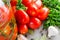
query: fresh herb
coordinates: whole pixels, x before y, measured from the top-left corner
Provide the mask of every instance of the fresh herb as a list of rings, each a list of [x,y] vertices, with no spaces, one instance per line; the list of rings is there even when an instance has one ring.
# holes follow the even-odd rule
[[[44,5],[45,6],[49,8],[50,10],[50,15],[49,13],[48,17],[44,22],[44,27],[46,30],[49,26],[53,25],[54,26],[58,26],[60,29],[60,1],[58,0],[42,0],[42,1]]]
[[[26,10],[26,7],[22,4],[22,0],[18,0],[17,7],[18,10],[23,9],[21,10]]]

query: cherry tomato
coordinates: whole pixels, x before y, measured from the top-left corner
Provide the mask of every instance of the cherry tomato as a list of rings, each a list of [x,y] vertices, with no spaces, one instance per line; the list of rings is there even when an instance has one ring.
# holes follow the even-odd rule
[[[27,1],[22,0],[22,2],[27,8],[27,13],[31,16],[32,16],[36,17],[38,14],[37,10],[41,8],[42,8],[42,4],[41,0],[25,0]],[[25,3],[24,4],[24,2],[25,2]]]
[[[29,7],[26,12],[31,16],[36,17],[38,15],[37,11],[38,9],[35,4],[30,3],[28,6],[29,6]]]
[[[33,18],[35,17],[31,18],[28,24],[27,24],[29,28],[34,29],[36,29],[40,27],[41,25],[41,21],[37,18]]]
[[[29,22],[29,17],[27,13],[25,11],[21,10],[17,10],[15,14],[15,15],[17,22],[21,24],[25,24]]]
[[[29,2],[30,4],[32,0],[22,0],[22,2],[25,6],[29,5]]]
[[[17,2],[17,0],[11,0],[10,2],[11,6],[16,6]]]
[[[20,32],[18,33],[25,34],[29,31],[28,30],[27,25],[19,25],[18,31]]]
[[[42,9],[43,5],[41,0],[36,0],[35,3],[36,7],[40,9],[41,7]]]
[[[43,6],[43,5],[41,0],[22,0],[22,2],[25,6],[31,8],[29,7],[33,8],[37,8],[35,9],[40,8]]]
[[[36,17],[38,15],[37,10],[29,8],[30,9],[26,9],[28,10],[26,11],[29,16]]]
[[[38,17],[40,20],[44,20],[48,17],[49,11],[49,9],[45,7],[41,9],[40,9],[38,13],[39,13],[38,16]]]

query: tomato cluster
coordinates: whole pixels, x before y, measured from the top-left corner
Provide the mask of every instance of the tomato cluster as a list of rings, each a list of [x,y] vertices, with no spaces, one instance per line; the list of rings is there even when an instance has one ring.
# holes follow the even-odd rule
[[[15,10],[15,7],[17,3],[17,1],[15,0],[13,2],[11,1],[11,4],[14,10],[15,10],[15,17],[17,22],[17,25],[18,25],[18,31],[19,31],[19,33],[21,33],[21,34],[26,34],[28,32],[28,28],[34,29],[33,30],[34,30],[40,27],[42,23],[42,21],[44,21],[48,17],[48,14],[49,14],[49,9],[47,7],[44,7],[44,5],[42,4],[42,0],[22,0],[22,4],[25,5],[25,7],[27,7],[27,10],[22,10],[21,8],[20,10]],[[15,2],[14,2],[15,1]],[[15,3],[15,4],[14,4]]]

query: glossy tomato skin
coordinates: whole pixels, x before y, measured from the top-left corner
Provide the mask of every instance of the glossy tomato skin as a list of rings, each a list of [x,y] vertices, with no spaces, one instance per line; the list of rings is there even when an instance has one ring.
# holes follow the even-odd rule
[[[27,24],[29,28],[34,29],[36,29],[40,27],[42,22],[37,18],[33,17],[34,18],[31,18],[28,24]]]
[[[10,2],[12,9],[15,14],[16,11],[16,6],[18,2],[18,0],[10,0]]]
[[[31,16],[36,17],[38,14],[37,10],[41,8],[42,8],[43,5],[42,4],[41,0],[25,0],[27,1],[23,0],[22,2],[27,8],[27,13]]]
[[[36,17],[38,14],[36,9],[28,8],[30,9],[26,9],[28,10],[26,11],[28,15],[32,17]]]
[[[10,2],[11,6],[16,6],[17,5],[17,1],[19,0],[11,0]]]
[[[25,7],[36,9],[39,9],[43,7],[42,1],[40,0],[32,0],[30,4]]]
[[[25,24],[29,22],[29,17],[27,13],[25,11],[21,10],[17,10],[15,14],[16,19],[19,24]]]
[[[27,25],[19,25],[18,29],[19,33],[24,34],[26,34],[28,32],[28,28]]]
[[[22,0],[22,2],[26,7],[31,8],[29,7],[33,8],[37,8],[35,9],[40,8],[43,6],[43,5],[41,0]]]
[[[22,3],[26,6],[30,4],[32,0],[22,0]]]
[[[41,7],[42,9],[43,5],[41,0],[36,0],[35,3],[36,7],[40,9]]]
[[[30,3],[28,6],[27,11],[26,11],[30,16],[35,17],[38,15],[37,11],[38,9],[34,3]]]
[[[48,17],[49,11],[49,9],[45,7],[41,9],[40,9],[38,13],[39,13],[38,16],[39,19],[43,21],[44,20]]]

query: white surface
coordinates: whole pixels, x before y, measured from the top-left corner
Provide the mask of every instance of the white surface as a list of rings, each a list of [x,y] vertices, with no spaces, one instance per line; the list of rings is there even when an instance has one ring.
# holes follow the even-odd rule
[[[41,34],[40,32],[42,28],[40,28],[36,30],[35,29],[34,34],[30,35],[28,33],[28,37],[26,37],[30,40],[33,38],[34,38],[34,40],[40,40],[41,36]],[[56,35],[55,37],[51,37],[51,39],[46,39],[49,40],[60,40],[60,34]],[[44,31],[41,33],[45,34],[47,34],[47,31]],[[38,38],[39,39],[37,39],[37,38]]]
[[[28,40],[24,35],[20,34],[19,34],[17,38],[17,40]]]

